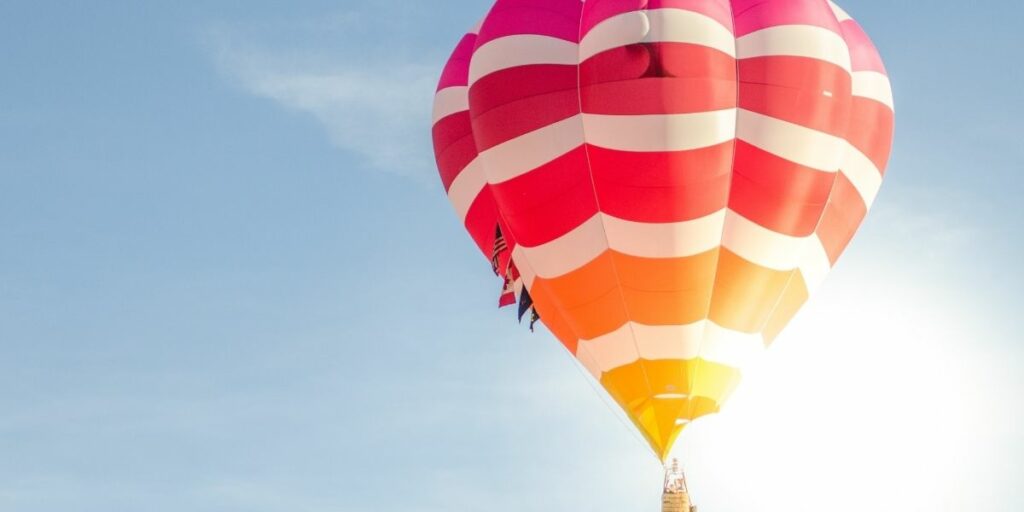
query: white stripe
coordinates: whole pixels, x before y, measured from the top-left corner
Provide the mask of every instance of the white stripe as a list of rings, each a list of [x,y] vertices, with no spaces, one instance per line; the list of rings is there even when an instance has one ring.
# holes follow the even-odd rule
[[[579,340],[577,357],[592,374],[600,375],[642,360],[690,360],[698,358],[736,368],[744,368],[764,352],[764,342],[759,333],[744,333],[724,328],[709,320],[702,320],[688,325],[647,325],[634,322],[627,322],[614,331],[590,340]],[[690,390],[694,394],[700,394],[699,390]]]
[[[835,3],[829,0],[829,5],[833,12],[839,22],[847,21],[852,19],[850,15]]]
[[[725,209],[697,219],[671,223],[652,223],[638,222],[620,219],[607,214],[602,214],[605,231],[610,247],[622,253],[634,256],[650,258],[675,258],[696,255],[713,249],[719,244],[726,215]]]
[[[842,172],[849,179],[860,195],[866,207],[870,209],[876,197],[882,182],[882,174],[871,159],[866,156],[858,149],[851,144],[847,142],[843,154]]]
[[[532,247],[517,245],[512,257],[528,258],[531,268],[527,283],[531,286],[534,278],[554,279],[572,272],[590,263],[608,249],[633,256],[647,258],[679,258],[697,255],[714,249],[720,245],[756,265],[780,271],[792,270],[804,265],[803,259],[806,245],[813,242],[820,244],[815,233],[805,237],[794,237],[765,228],[734,211],[724,209],[702,218],[674,223],[648,223],[623,220],[604,213],[598,213],[566,234],[547,243]]]
[[[448,191],[448,197],[461,221],[465,222],[468,211],[473,203],[485,186],[487,182],[481,161],[478,156],[466,166],[456,177],[451,184]]]
[[[536,278],[536,274],[533,270],[532,264],[527,258],[522,246],[517,244],[512,251],[512,259],[520,273],[523,282],[527,289],[532,289],[534,282]]]
[[[488,42],[475,51],[470,62],[469,83],[471,85],[484,76],[500,70],[521,66],[539,64],[578,65],[578,44],[553,37],[529,34],[519,34],[499,38]]]
[[[731,31],[712,18],[692,11],[672,8],[664,9],[638,10],[617,15],[603,21],[588,32],[580,44],[580,62],[584,61],[595,55],[611,49],[639,43],[672,42],[697,44],[718,50],[731,56],[735,55],[735,40]]]
[[[598,213],[568,233],[552,241],[539,246],[530,248],[518,244],[516,250],[520,251],[522,256],[529,261],[534,277],[553,278],[567,274],[583,266],[596,258],[608,248],[607,240],[604,232],[603,219],[604,214]]]
[[[597,363],[600,370],[604,372],[636,362],[640,359],[632,327],[633,322],[627,322],[614,331],[597,337],[591,340],[580,340],[579,345],[584,346]]]
[[[775,155],[804,166],[826,172],[837,172],[842,158],[842,148],[847,144],[845,140],[813,129],[746,110],[740,109],[736,128],[737,138]]]
[[[822,242],[816,234],[807,240],[802,252],[802,256],[799,269],[806,285],[808,294],[814,293],[822,283],[831,269],[831,263]]]
[[[585,130],[586,142],[608,149],[639,152],[678,151],[708,147],[732,140],[735,135],[736,109],[727,109],[718,111],[678,114],[634,115],[614,115],[582,114],[565,119],[512,139],[482,152],[490,182],[495,184],[510,180],[541,166],[583,144]]]
[[[585,129],[587,142],[608,149],[639,152],[677,151],[708,147],[734,139],[736,127],[736,109],[726,109],[717,111],[677,114],[633,115],[610,115],[584,114]]]
[[[745,333],[725,328],[711,321],[707,321],[700,353],[700,357],[709,361],[740,369],[747,367],[758,357],[763,354],[765,348],[763,339],[759,333]],[[690,390],[695,394],[702,394],[697,390]]]
[[[768,229],[730,210],[726,218],[722,242],[723,247],[735,253],[741,257],[760,266],[781,271],[792,270],[798,266],[807,237],[794,237]]]
[[[491,183],[495,184],[510,180],[541,166],[584,144],[581,116],[576,115],[507,141],[482,152],[488,179]]]
[[[875,71],[855,71],[852,76],[852,94],[855,96],[863,97],[877,101],[886,105],[892,110],[894,110],[894,102],[890,79],[885,75]]]
[[[634,323],[633,327],[637,337],[637,345],[642,358],[650,360],[685,360],[692,359],[698,356],[700,351],[700,343],[704,333],[705,321],[700,321],[691,324],[683,325],[672,325],[652,326]]]
[[[535,276],[551,279],[567,274],[582,267],[599,256],[610,247],[619,252],[639,257],[656,258],[675,258],[695,255],[714,249],[719,245],[725,214],[725,209],[702,218],[674,223],[646,223],[629,221],[616,218],[604,213],[598,213],[570,232],[550,242],[534,247],[517,246],[523,257],[530,261]]]
[[[764,56],[773,56],[778,55],[807,57],[833,63],[848,71],[851,69],[850,52],[843,38],[838,34],[822,27],[807,25],[782,25],[767,28],[748,34],[737,39],[737,56],[741,59]]]
[[[602,373],[600,366],[595,358],[585,346],[579,345],[578,344],[575,356],[580,363],[596,380],[600,381]]]
[[[462,86],[453,86],[438,91],[435,95],[433,109],[433,123],[437,123],[440,120],[450,115],[460,112],[465,111],[469,109],[468,98],[468,87]]]

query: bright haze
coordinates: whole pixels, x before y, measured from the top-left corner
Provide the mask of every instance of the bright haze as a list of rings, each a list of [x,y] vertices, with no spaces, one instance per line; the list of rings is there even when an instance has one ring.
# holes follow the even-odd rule
[[[489,7],[484,0],[244,2],[54,1],[0,2],[0,495],[0,510],[16,512],[433,512],[466,511],[522,512],[658,510],[660,465],[559,344],[543,328],[532,334],[496,303],[500,285],[459,224],[436,177],[430,147],[431,100],[438,73],[452,47]],[[1016,2],[891,2],[848,0],[841,5],[867,29],[885,59],[897,99],[896,143],[884,186],[864,226],[828,280],[745,380],[721,414],[695,422],[676,444],[701,511],[1018,511],[1024,508],[1023,349],[1021,336],[1024,143],[1020,141],[1022,9]]]

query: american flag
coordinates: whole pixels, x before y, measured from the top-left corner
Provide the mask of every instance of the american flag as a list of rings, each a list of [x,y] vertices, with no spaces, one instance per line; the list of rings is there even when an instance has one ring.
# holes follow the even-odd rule
[[[500,255],[508,249],[507,244],[501,230],[500,226],[496,226],[496,232],[491,261],[493,270],[496,275],[500,275],[499,269],[500,265]]]

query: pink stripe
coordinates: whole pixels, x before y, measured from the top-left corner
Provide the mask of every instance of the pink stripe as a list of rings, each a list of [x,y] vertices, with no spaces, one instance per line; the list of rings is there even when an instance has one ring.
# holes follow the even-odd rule
[[[877,50],[871,40],[856,21],[852,20],[847,20],[841,24],[842,36],[846,42],[850,50],[852,69],[854,71],[874,71],[886,74],[885,66]]]
[[[826,0],[731,0],[734,16],[735,34],[739,37],[766,28],[775,26],[796,24],[817,26],[831,30],[839,34],[840,30],[839,24]]]
[[[583,3],[578,0],[498,0],[485,19],[481,27],[477,44],[478,48],[486,43],[499,38],[512,35],[531,34],[549,36],[577,43],[579,39],[579,21]]]
[[[477,37],[475,34],[468,33],[459,42],[445,66],[440,78],[437,91],[450,87],[457,86],[467,86],[470,61],[473,53]]]
[[[603,21],[620,14],[646,9],[654,9],[673,8],[696,12],[707,16],[717,21],[727,28],[732,29],[732,17],[729,2],[725,0],[590,0],[585,3],[583,20],[581,29],[584,35]]]

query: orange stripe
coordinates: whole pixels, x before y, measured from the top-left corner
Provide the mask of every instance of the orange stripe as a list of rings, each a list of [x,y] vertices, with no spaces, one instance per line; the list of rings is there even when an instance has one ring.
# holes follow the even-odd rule
[[[746,260],[723,247],[719,260],[709,319],[725,328],[748,333],[758,333],[764,327],[778,299],[781,295],[795,270],[779,271],[760,266]]]
[[[749,333],[759,333],[766,325],[787,284],[796,271],[779,271],[754,264],[726,249],[715,249],[695,256],[659,259],[635,257],[608,250],[591,262],[568,274],[553,279],[537,278],[533,286],[545,290],[533,298],[545,308],[556,308],[564,315],[565,323],[579,338],[592,339],[613,331],[629,320],[648,325],[684,325],[708,318],[724,328]]]
[[[696,255],[679,258],[642,258],[607,250],[595,259],[570,273],[553,279],[537,278],[533,287],[541,286],[547,294],[534,300],[548,301],[563,312],[568,324],[581,338],[590,339],[613,331],[629,320],[648,325],[684,325],[704,319],[708,310],[718,249]]]
[[[557,307],[557,303],[550,293],[545,283],[535,281],[529,292],[535,308],[540,317],[541,321],[556,338],[572,353],[576,354],[579,339],[572,327],[567,321],[562,311]]]

